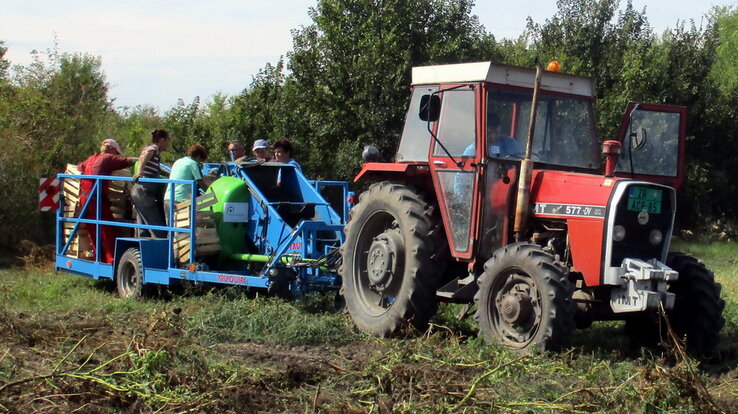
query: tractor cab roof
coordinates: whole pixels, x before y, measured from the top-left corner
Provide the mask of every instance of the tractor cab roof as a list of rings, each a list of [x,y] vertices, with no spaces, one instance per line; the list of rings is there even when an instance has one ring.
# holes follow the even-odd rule
[[[483,82],[527,88],[533,89],[535,78],[535,69],[484,62],[440,65],[413,67],[412,72],[412,85],[446,84],[474,82]],[[593,98],[595,94],[594,78],[547,71],[543,71],[541,86],[543,90]]]

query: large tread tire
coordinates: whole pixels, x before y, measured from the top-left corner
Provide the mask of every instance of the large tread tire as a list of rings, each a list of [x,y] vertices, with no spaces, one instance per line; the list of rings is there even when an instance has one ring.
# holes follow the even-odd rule
[[[670,285],[669,291],[676,295],[674,309],[669,313],[672,326],[676,334],[682,339],[686,339],[687,350],[698,355],[709,355],[714,351],[719,342],[720,332],[725,323],[722,313],[726,303],[720,297],[721,285],[714,281],[714,275],[702,262],[691,256],[678,252],[668,254],[667,265],[679,273],[679,279]]]
[[[667,333],[665,325],[663,326],[658,314],[649,312],[632,316],[625,320],[624,332],[629,341],[630,347],[634,350],[641,348],[654,349],[664,342]]]
[[[478,280],[479,289],[475,297],[477,308],[475,317],[479,325],[480,333],[487,343],[499,343],[522,353],[528,353],[539,349],[545,351],[559,351],[569,345],[570,336],[575,328],[574,316],[576,312],[576,305],[572,298],[574,286],[568,279],[564,269],[557,265],[554,257],[537,245],[528,243],[514,243],[497,250],[485,264],[483,274]]]
[[[141,254],[138,248],[129,248],[124,252],[119,261],[116,274],[116,286],[119,297],[124,298],[132,298],[137,299],[142,297],[144,293],[143,270]]]
[[[435,203],[427,199],[421,191],[401,183],[384,181],[374,184],[360,196],[359,203],[351,210],[350,217],[345,229],[346,239],[341,248],[343,261],[339,272],[343,281],[342,290],[348,310],[358,330],[380,337],[386,337],[424,331],[430,318],[434,315],[437,309],[436,293],[447,262],[448,250],[438,209]]]
[[[725,322],[722,312],[726,303],[720,297],[721,285],[715,282],[713,273],[698,259],[680,252],[669,252],[666,265],[679,273],[679,279],[669,284],[668,291],[676,295],[674,308],[667,312],[672,328],[679,339],[685,341],[687,351],[694,355],[707,356],[713,353],[719,342],[720,332]],[[667,335],[666,325],[656,318],[645,315],[638,315],[626,321],[625,332],[629,338],[632,346],[653,348],[665,342]]]

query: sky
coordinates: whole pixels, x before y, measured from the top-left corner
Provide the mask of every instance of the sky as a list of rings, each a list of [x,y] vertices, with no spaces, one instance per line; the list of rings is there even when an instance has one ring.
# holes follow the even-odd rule
[[[32,50],[44,51],[53,47],[56,38],[60,52],[85,53],[101,57],[103,70],[111,87],[109,94],[117,108],[150,105],[164,112],[182,99],[189,104],[197,95],[204,101],[216,93],[238,94],[251,83],[254,75],[268,63],[275,63],[292,48],[292,30],[311,24],[308,11],[318,0],[125,0],[65,0],[1,0],[0,5],[0,38],[8,49],[6,58],[14,64],[29,64]],[[473,10],[487,30],[497,38],[517,38],[525,29],[527,16],[541,24],[556,13],[556,0],[517,0],[512,8],[509,0],[477,0]],[[631,0],[635,9],[642,10],[645,6],[647,19],[657,33],[675,26],[678,21],[693,21],[698,25],[713,5],[734,6],[737,0]]]

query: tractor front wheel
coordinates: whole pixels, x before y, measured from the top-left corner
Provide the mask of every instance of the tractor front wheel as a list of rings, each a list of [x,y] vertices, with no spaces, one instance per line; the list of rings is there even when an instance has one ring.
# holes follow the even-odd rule
[[[410,327],[416,330],[424,330],[437,308],[435,293],[444,269],[447,248],[442,232],[440,216],[434,204],[426,200],[420,192],[403,184],[390,182],[381,182],[373,185],[361,195],[359,203],[352,209],[350,219],[345,229],[346,239],[341,249],[343,258],[340,272],[344,285],[342,289],[348,310],[355,324],[360,330],[381,337],[396,335]]]
[[[116,274],[116,283],[118,295],[122,298],[141,298],[144,289],[143,278],[143,270],[141,256],[139,249],[135,248],[129,248],[122,255],[119,262]]]
[[[488,343],[495,342],[523,352],[529,352],[539,347],[543,350],[560,350],[568,345],[570,336],[575,326],[574,319],[576,306],[572,299],[573,286],[561,268],[555,264],[555,260],[553,256],[543,251],[540,246],[528,243],[513,243],[500,249],[485,263],[483,275],[478,279],[479,290],[474,298],[477,305],[476,319],[479,325],[480,333]]]

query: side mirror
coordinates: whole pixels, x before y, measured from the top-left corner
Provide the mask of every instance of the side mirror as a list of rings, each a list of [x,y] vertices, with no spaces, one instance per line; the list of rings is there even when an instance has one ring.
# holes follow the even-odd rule
[[[638,127],[635,131],[630,134],[630,146],[631,150],[639,150],[646,143],[647,139],[647,134],[646,129],[642,127]]]
[[[423,121],[430,122],[434,122],[438,120],[440,115],[441,104],[441,100],[439,96],[435,94],[430,94],[426,95],[422,95],[419,108],[419,118]]]

